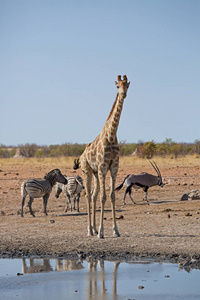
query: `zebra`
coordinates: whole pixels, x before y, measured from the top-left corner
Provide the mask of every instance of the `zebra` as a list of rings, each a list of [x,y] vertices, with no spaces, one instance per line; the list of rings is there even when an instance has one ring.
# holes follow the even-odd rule
[[[129,196],[132,202],[135,204],[131,196],[131,190],[133,186],[135,189],[139,189],[142,188],[145,193],[144,201],[145,199],[148,204],[149,204],[149,202],[147,198],[148,190],[150,187],[158,185],[162,187],[164,186],[163,182],[162,181],[162,177],[160,171],[155,162],[151,163],[153,162],[149,161],[156,172],[158,176],[152,175],[145,172],[143,172],[137,175],[131,174],[133,175],[127,175],[124,180],[122,184],[118,186],[115,190],[119,191],[123,186],[124,182],[127,187],[124,194],[123,202],[124,206],[126,204],[125,202],[126,194],[129,193]]]
[[[71,176],[69,177],[65,176],[68,182],[67,185],[64,185],[60,183],[57,183],[55,189],[55,196],[57,199],[62,191],[67,198],[65,212],[67,212],[68,208],[68,203],[70,206],[70,208],[72,212],[71,198],[72,196],[73,202],[73,210],[75,210],[75,202],[77,202],[77,212],[79,212],[79,202],[80,196],[82,189],[84,189],[83,183],[83,179],[78,175],[74,175],[76,176]],[[77,198],[76,199],[75,194],[77,194]]]
[[[21,194],[22,198],[21,207],[21,217],[23,217],[23,208],[25,201],[26,196],[29,195],[30,199],[28,203],[30,213],[34,218],[35,216],[32,210],[32,203],[34,199],[34,198],[38,198],[43,197],[43,202],[44,212],[47,216],[47,211],[46,211],[48,199],[52,190],[52,187],[58,182],[63,184],[67,184],[67,179],[62,175],[60,170],[58,169],[54,169],[45,175],[44,179],[39,180],[37,179],[28,179],[22,183],[21,188]]]

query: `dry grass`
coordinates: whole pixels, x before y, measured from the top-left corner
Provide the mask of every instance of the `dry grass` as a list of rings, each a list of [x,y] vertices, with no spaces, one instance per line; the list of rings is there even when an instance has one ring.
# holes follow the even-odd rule
[[[62,167],[69,168],[73,168],[73,165],[75,157],[57,157],[55,158],[21,158],[15,159],[11,158],[7,159],[0,159],[0,167],[7,165],[17,166],[18,165],[38,165],[47,167],[51,166],[51,169],[59,167],[62,168]],[[153,160],[161,167],[168,167],[172,166],[174,167],[178,166],[187,167],[185,166],[191,167],[195,167],[200,166],[200,160],[199,156],[193,155],[187,155],[189,156],[179,157],[175,159],[171,156],[165,157],[154,157]],[[119,166],[121,167],[125,166],[129,166],[141,168],[145,167],[149,165],[149,163],[147,159],[140,158],[132,156],[128,156],[124,157],[120,157],[120,162]]]
[[[196,166],[200,166],[200,160],[198,156],[193,155],[189,155],[187,156],[175,158],[171,156],[161,157],[158,156],[153,158],[152,160],[153,160],[161,167],[162,167],[169,166],[167,167],[174,166],[183,166],[183,167],[187,166],[191,167]],[[140,158],[132,156],[128,157],[120,157],[120,167],[125,166],[130,166],[143,167],[148,165],[149,164],[147,159]]]
[[[0,166],[7,165],[36,165],[47,166],[45,167],[51,166],[51,169],[59,167],[62,167],[73,168],[74,157],[59,157],[57,158],[20,158],[12,159],[14,158],[4,159],[0,159]]]

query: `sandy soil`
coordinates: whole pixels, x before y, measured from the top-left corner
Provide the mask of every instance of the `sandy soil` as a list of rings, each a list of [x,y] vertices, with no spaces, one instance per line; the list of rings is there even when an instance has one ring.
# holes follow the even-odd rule
[[[121,205],[124,192],[124,188],[116,194],[116,211],[118,228],[121,236],[117,238],[112,238],[112,222],[109,196],[106,203],[105,218],[104,222],[105,238],[87,237],[87,213],[85,197],[81,194],[80,207],[80,213],[72,212],[64,213],[65,203],[65,198],[62,193],[59,199],[54,198],[54,187],[49,200],[47,209],[48,217],[42,213],[42,199],[35,199],[32,207],[36,214],[35,218],[30,215],[27,208],[28,196],[25,205],[23,218],[19,215],[21,203],[20,188],[22,182],[28,178],[43,178],[45,174],[55,167],[59,167],[63,174],[72,175],[76,172],[71,168],[59,166],[59,160],[56,165],[49,165],[40,163],[34,164],[24,159],[12,160],[0,162],[0,252],[1,257],[18,257],[34,255],[48,255],[56,257],[69,257],[76,256],[78,251],[83,251],[87,257],[100,257],[108,259],[114,257],[122,258],[131,257],[136,257],[166,259],[182,261],[193,258],[194,261],[199,261],[200,253],[200,200],[180,201],[181,196],[186,192],[196,189],[200,189],[200,169],[199,162],[195,165],[189,163],[184,165],[175,160],[169,167],[165,164],[159,165],[165,182],[164,188],[156,187],[149,189],[150,206],[143,201],[144,192],[140,190],[132,193],[137,204],[133,205],[127,195],[127,205]],[[147,162],[142,165],[135,166],[121,165],[118,172],[117,185],[122,182],[123,178],[128,174],[146,171],[155,174],[151,166]],[[98,201],[97,208],[97,225],[99,221],[100,206]],[[106,188],[109,195],[109,177]],[[76,174],[81,175],[81,171],[77,170]]]

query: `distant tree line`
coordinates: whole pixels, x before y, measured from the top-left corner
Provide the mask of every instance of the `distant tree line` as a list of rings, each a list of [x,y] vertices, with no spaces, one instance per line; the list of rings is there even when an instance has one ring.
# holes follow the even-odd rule
[[[164,142],[160,143],[156,143],[152,140],[153,141],[143,142],[141,141],[137,143],[126,143],[126,141],[122,141],[119,143],[120,153],[121,156],[129,156],[135,154],[141,157],[150,159],[154,156],[166,156],[170,155],[176,158],[179,156],[184,156],[189,154],[193,154],[200,155],[200,140],[195,140],[194,143],[180,143],[174,142],[171,138],[167,138]],[[12,146],[8,147],[4,145],[0,145],[0,158],[11,158],[16,154],[17,148],[21,155],[27,157],[33,157],[40,158],[49,157],[72,156],[78,157],[82,154],[87,144],[80,144],[76,143],[74,144],[68,143],[60,145],[40,146],[33,144],[25,143],[27,144],[19,145],[16,147]]]

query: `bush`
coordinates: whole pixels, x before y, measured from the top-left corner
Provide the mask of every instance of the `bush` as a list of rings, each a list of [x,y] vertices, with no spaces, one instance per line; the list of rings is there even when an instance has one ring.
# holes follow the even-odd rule
[[[21,154],[25,156],[26,157],[34,157],[37,149],[39,147],[35,144],[31,144],[27,143],[24,145],[19,145],[19,147]]]

